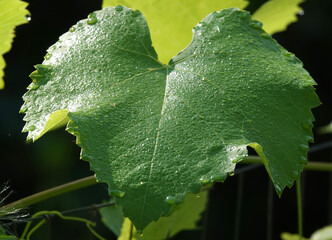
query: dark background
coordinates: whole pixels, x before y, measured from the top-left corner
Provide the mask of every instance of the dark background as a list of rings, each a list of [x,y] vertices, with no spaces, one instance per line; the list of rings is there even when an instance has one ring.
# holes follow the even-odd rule
[[[76,145],[74,137],[61,129],[49,133],[35,143],[25,143],[26,134],[20,132],[24,124],[23,115],[17,114],[23,102],[22,97],[31,81],[28,76],[34,70],[33,65],[41,63],[48,47],[57,41],[58,37],[79,20],[87,17],[90,12],[101,8],[101,1],[91,0],[60,0],[56,1],[30,0],[28,8],[32,16],[30,23],[18,27],[11,52],[5,55],[7,66],[5,70],[5,90],[0,91],[0,184],[8,182],[14,193],[5,201],[8,203],[51,187],[91,175],[88,163],[78,159],[80,150]],[[268,232],[273,233],[273,239],[280,239],[280,233],[285,231],[297,233],[296,195],[295,188],[285,190],[280,200],[273,190],[268,194],[271,189],[268,177],[263,167],[259,167],[247,172],[230,177],[222,184],[215,184],[210,192],[210,198],[204,218],[199,224],[203,230],[179,233],[174,239],[267,239]],[[331,51],[332,37],[331,19],[332,0],[307,0],[302,6],[305,12],[303,16],[299,16],[299,22],[289,26],[286,32],[279,33],[274,36],[280,44],[303,61],[306,68],[318,84],[316,89],[323,105],[313,110],[316,119],[314,131],[315,137],[314,145],[331,141],[331,135],[318,135],[316,130],[332,121]],[[327,198],[332,187],[328,173],[306,172],[303,175],[304,235],[308,237],[317,229],[332,223],[332,199]],[[66,210],[99,203],[108,198],[106,185],[100,184],[54,198],[31,207],[30,213],[42,210]],[[94,239],[82,224],[65,222],[53,218],[50,223],[38,230],[32,239]],[[331,148],[309,154],[310,161],[331,161]],[[98,223],[98,232],[108,239],[116,239],[102,224]],[[98,214],[86,212],[79,215],[95,220],[101,219]],[[263,1],[251,1],[248,9],[253,12]],[[241,184],[243,192],[237,190]],[[268,198],[272,206],[268,208]],[[18,226],[19,231],[23,226]]]

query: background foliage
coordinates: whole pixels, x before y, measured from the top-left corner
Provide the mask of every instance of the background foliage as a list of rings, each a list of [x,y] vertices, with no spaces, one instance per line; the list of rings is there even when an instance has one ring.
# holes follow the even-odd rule
[[[88,169],[88,165],[84,161],[79,161],[79,148],[72,142],[76,139],[63,131],[56,131],[45,136],[33,145],[23,144],[26,136],[20,132],[23,126],[22,115],[18,115],[18,111],[22,102],[21,97],[30,81],[27,76],[33,71],[33,65],[40,62],[45,54],[45,49],[56,41],[61,34],[68,31],[69,27],[80,19],[85,18],[89,12],[100,9],[101,2],[95,1],[60,1],[56,3],[37,1],[30,1],[29,9],[32,15],[31,23],[17,29],[17,36],[11,52],[5,56],[8,66],[6,70],[6,89],[0,92],[0,108],[1,112],[0,127],[1,146],[0,153],[0,173],[1,183],[11,179],[11,186],[17,193],[8,202],[52,186],[92,174]],[[302,5],[306,13],[300,17],[300,22],[290,26],[287,32],[276,35],[278,42],[301,59],[307,69],[318,83],[317,90],[323,105],[314,111],[317,127],[328,124],[331,119],[331,99],[329,95],[331,91],[331,74],[328,66],[332,63],[321,59],[327,59],[331,51],[331,31],[328,24],[331,20],[328,10],[331,4],[328,0],[317,2],[313,0],[309,0]],[[266,231],[265,225],[266,219],[266,194],[268,179],[264,169],[260,168],[245,175],[245,179],[243,197],[244,207],[241,212],[241,236],[245,239],[263,239]],[[209,219],[207,232],[209,236],[217,235],[226,239],[232,239],[234,232],[236,192],[238,177],[229,178],[224,184],[216,184],[212,190],[208,211]],[[304,207],[305,227],[305,235],[308,236],[318,228],[330,222],[326,208],[328,203],[327,190],[328,174],[307,173],[305,177],[306,182]],[[107,197],[106,186],[99,185],[54,199],[34,207],[33,210],[50,209],[67,209],[98,202]],[[274,199],[275,206],[274,211],[275,239],[278,239],[279,233],[283,231],[296,232],[296,221],[295,192],[287,189],[281,200]],[[55,239],[68,238],[71,233],[75,234],[82,229],[79,225],[58,225],[56,220],[39,235],[52,234]],[[329,158],[329,151],[324,151],[319,154],[311,155],[311,160],[324,160]],[[194,239],[200,234],[194,233],[181,233],[177,239]],[[316,142],[322,142],[329,139],[328,135],[316,136]],[[258,0],[257,5],[251,4],[249,9],[255,9],[259,4]],[[60,235],[64,232],[68,233],[65,237]],[[83,237],[88,233],[82,231]]]

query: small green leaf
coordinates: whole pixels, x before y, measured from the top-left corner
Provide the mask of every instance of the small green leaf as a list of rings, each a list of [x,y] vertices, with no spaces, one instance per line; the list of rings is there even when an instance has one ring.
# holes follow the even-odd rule
[[[124,7],[102,9],[89,16],[96,19],[93,24],[87,20],[80,21],[53,46],[48,51],[49,56],[41,65],[37,65],[37,71],[31,75],[33,81],[24,97],[25,102],[22,109],[27,109],[24,130],[29,132],[28,139],[36,139],[43,133],[51,114],[60,110],[68,110],[68,131],[77,137],[77,144],[82,147],[81,157],[89,162],[99,181],[108,182],[110,194],[115,196],[119,205],[123,208],[124,216],[129,217],[139,231],[145,228],[150,222],[168,214],[183,198],[187,192],[199,193],[201,187],[216,181],[224,181],[228,173],[233,173],[236,164],[247,155],[247,146],[254,148],[261,157],[279,195],[298,178],[306,161],[307,141],[312,141],[312,117],[311,108],[318,105],[319,101],[313,87],[315,83],[298,59],[279,45],[260,28],[261,24],[251,19],[249,14],[233,8],[209,14],[194,30],[193,42],[167,65],[160,64],[152,45],[146,21],[140,13]]]
[[[141,0],[104,0],[102,7],[122,5],[141,11],[147,20],[151,34],[153,45],[158,55],[158,59],[163,63],[168,63],[170,59],[187,46],[190,42],[192,38],[192,30],[198,22],[202,20],[209,13],[222,9],[233,7],[237,7],[243,9],[250,3],[245,0],[208,0],[178,0],[174,1],[166,0],[151,1]]]
[[[170,216],[166,217],[161,217],[158,221],[150,223],[144,230],[142,234],[138,234],[134,226],[132,228],[132,224],[128,218],[125,219],[121,232],[121,236],[117,240],[127,240],[131,233],[132,237],[132,240],[162,240],[170,238],[174,236],[179,232],[185,230],[192,230],[197,229],[197,222],[201,217],[201,215],[205,208],[207,200],[208,192],[204,191],[198,196],[195,194],[190,194],[186,195],[182,204],[178,206]]]
[[[122,208],[117,206],[112,206],[108,207],[99,209],[99,211],[102,217],[102,222],[118,237],[119,237],[121,233],[121,229],[124,221],[124,218],[122,212]]]
[[[17,0],[1,0],[0,3],[0,89],[4,88],[3,76],[4,78],[4,73],[3,69],[4,69],[6,65],[4,60],[3,55],[9,51],[11,47],[11,44],[15,35],[14,34],[14,30],[16,26],[29,22],[26,17],[30,14],[26,8],[28,4],[24,2]]]
[[[263,22],[263,28],[267,33],[272,34],[286,30],[287,26],[292,23],[297,21],[297,14],[301,13],[302,9],[298,6],[305,0],[270,0],[265,3],[253,14],[253,19]]]

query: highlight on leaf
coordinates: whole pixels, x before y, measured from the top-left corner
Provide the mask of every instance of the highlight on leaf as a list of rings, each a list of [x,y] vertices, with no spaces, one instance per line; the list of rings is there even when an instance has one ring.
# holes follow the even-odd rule
[[[310,109],[320,104],[313,87],[315,83],[297,58],[283,48],[261,28],[261,23],[251,19],[249,13],[232,8],[211,13],[194,27],[192,42],[166,65],[159,62],[151,41],[147,23],[140,12],[121,6],[91,13],[87,19],[79,21],[50,48],[44,61],[31,76],[34,80],[24,98],[25,125],[24,131],[29,132],[28,139],[36,139],[43,133],[51,114],[61,111],[64,122],[68,116],[67,131],[77,137],[77,143],[82,149],[81,158],[88,161],[98,180],[109,184],[109,193],[117,199],[117,204],[122,207],[124,216],[129,218],[139,232],[152,222],[169,213],[180,204],[187,193],[198,193],[202,187],[217,181],[223,182],[229,174],[233,172],[237,163],[247,156],[247,146],[253,147],[263,159],[266,168],[279,195],[298,178],[307,161],[308,141],[312,141],[312,126],[313,116]]]

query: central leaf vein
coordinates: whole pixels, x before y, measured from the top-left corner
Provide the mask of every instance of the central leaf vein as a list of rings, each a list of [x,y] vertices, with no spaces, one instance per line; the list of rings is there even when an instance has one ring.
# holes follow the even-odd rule
[[[150,181],[153,169],[156,153],[157,151],[159,138],[160,134],[160,130],[162,122],[162,117],[164,113],[166,105],[167,95],[169,79],[169,68],[166,68],[166,80],[164,96],[162,107],[160,115],[160,118],[157,130],[157,134],[156,139],[154,150],[151,161],[150,169],[148,179],[146,186],[146,189],[144,194],[143,203],[140,220],[140,227],[142,227],[141,224],[142,224],[144,209],[145,211],[146,199],[148,193]]]

